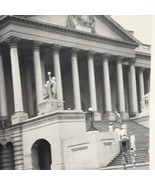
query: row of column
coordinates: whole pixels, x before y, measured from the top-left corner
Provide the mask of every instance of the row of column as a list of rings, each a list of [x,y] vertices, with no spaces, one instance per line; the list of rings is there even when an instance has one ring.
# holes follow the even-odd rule
[[[22,94],[20,73],[19,69],[19,65],[18,52],[17,45],[20,39],[15,37],[11,37],[6,40],[10,47],[11,68],[12,72],[13,87],[14,101],[14,105],[15,113],[24,112],[23,105]],[[34,40],[33,45],[33,58],[35,78],[36,92],[37,103],[39,104],[42,100],[42,70],[40,56],[40,47],[42,43]],[[78,52],[78,48],[72,48],[71,53],[72,76],[73,80],[73,86],[74,102],[75,110],[81,110],[81,102],[79,81],[78,64],[77,56]],[[111,91],[110,85],[109,66],[109,55],[104,53],[103,58],[103,80],[105,100],[105,112],[112,112]],[[95,80],[94,65],[94,57],[95,51],[89,51],[87,56],[88,60],[89,89],[90,95],[90,105],[94,111],[97,111],[96,90]],[[125,112],[125,103],[124,88],[123,75],[122,62],[123,58],[119,56],[115,59],[117,59],[117,75],[118,97],[119,109],[121,113]],[[59,52],[60,46],[55,44],[52,48],[53,53],[54,69],[54,74],[56,78],[57,82],[58,90],[57,95],[57,99],[63,101],[62,83],[61,78],[61,73]],[[137,95],[135,66],[134,61],[129,61],[130,71],[130,79],[132,103],[132,110],[135,115],[138,111]],[[0,91],[0,103],[1,117],[7,116],[6,96],[5,89],[4,76],[2,60],[1,51],[0,53],[0,82],[1,86]],[[144,95],[144,87],[143,74],[143,70],[140,70],[139,73],[140,95],[141,99]]]

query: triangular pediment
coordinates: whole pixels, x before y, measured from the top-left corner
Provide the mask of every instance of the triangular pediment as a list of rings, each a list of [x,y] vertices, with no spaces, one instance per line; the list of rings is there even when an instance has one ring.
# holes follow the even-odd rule
[[[103,16],[79,15],[34,15],[32,16],[28,16],[25,18],[30,19],[37,21],[49,24],[52,24],[68,28],[69,29],[73,29],[75,30],[87,32],[106,37],[113,39],[115,39],[125,41],[136,42],[136,39],[127,31],[119,25],[109,16]]]

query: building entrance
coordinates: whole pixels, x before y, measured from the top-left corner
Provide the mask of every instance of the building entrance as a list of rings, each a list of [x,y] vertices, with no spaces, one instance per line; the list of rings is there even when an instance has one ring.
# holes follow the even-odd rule
[[[51,168],[52,159],[51,158],[51,150],[50,143],[47,141],[43,139],[40,139],[38,140],[33,144],[32,149],[32,164],[34,169],[43,170],[50,170]]]

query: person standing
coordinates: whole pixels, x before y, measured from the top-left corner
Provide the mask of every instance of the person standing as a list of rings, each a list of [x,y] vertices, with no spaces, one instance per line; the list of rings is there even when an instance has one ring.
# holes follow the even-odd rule
[[[128,148],[129,139],[125,133],[122,137],[121,135],[121,146],[122,152],[127,152]]]
[[[116,134],[117,132],[118,138],[119,143],[121,141],[120,136],[120,129],[118,124],[115,129]]]
[[[135,136],[131,131],[130,133],[130,148],[132,148],[135,152],[136,150],[135,142],[136,138],[135,140]]]
[[[127,136],[127,126],[126,122],[123,122],[122,126],[121,124],[121,128],[125,131],[124,132]]]
[[[117,133],[119,145],[121,150],[121,138],[119,125],[117,125],[115,129],[116,134]]]
[[[121,126],[120,134],[122,138],[125,134],[127,137],[127,126],[124,122]]]
[[[113,132],[113,124],[114,123],[110,122],[108,127],[109,131],[109,132]]]
[[[122,156],[122,162],[124,170],[126,170],[126,165],[128,162],[126,154],[127,153],[123,151]]]
[[[134,148],[131,148],[130,151],[131,161],[133,165],[134,170],[136,168],[135,164],[136,166],[136,154]]]
[[[116,109],[115,114],[117,123],[121,124],[121,117],[119,113],[118,113]]]

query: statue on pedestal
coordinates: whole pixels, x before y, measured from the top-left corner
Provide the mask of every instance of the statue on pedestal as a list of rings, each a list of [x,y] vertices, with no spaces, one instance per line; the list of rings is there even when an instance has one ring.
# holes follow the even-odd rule
[[[51,72],[49,72],[47,73],[49,77],[48,81],[46,81],[45,85],[43,87],[43,100],[40,104],[39,102],[38,109],[38,113],[39,111],[38,115],[41,115],[53,112],[53,111],[62,110],[63,110],[63,105],[64,101],[60,100],[57,99],[57,83],[55,79],[55,77],[51,77]]]
[[[147,93],[147,95],[146,93],[140,103],[140,107],[141,111],[140,115],[148,114],[149,112],[150,96],[150,93]]]
[[[43,88],[43,99],[56,99],[57,85],[57,81],[56,83],[55,77],[51,77],[51,72],[48,72],[49,79],[50,80],[46,81],[46,83]]]

